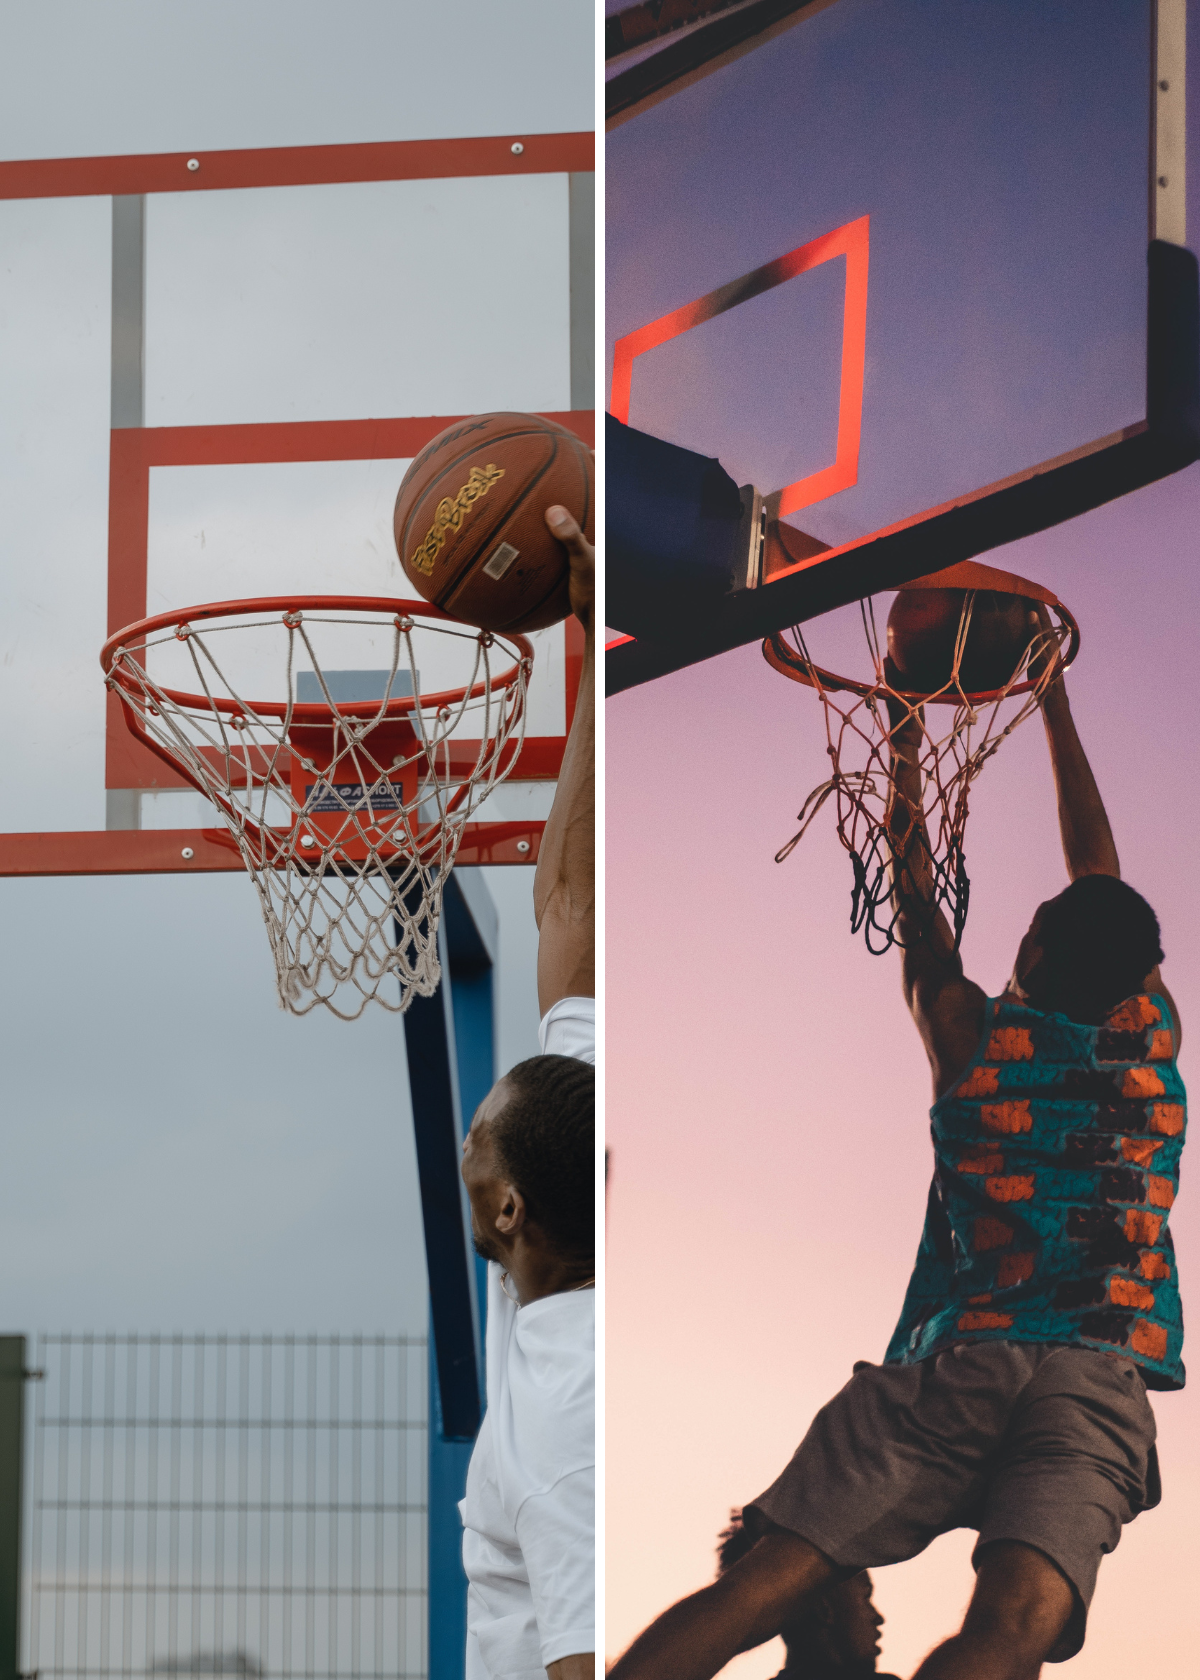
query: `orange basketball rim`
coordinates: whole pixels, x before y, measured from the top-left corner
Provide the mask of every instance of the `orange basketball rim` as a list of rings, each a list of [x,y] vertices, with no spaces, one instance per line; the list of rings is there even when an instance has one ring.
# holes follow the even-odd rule
[[[769,664],[780,673],[807,686],[832,692],[849,692],[865,698],[886,688],[901,698],[911,702],[979,706],[1032,692],[1037,686],[1037,680],[1029,678],[1002,688],[979,692],[963,692],[953,683],[932,694],[896,689],[884,683],[881,670],[873,683],[840,676],[811,662],[784,641],[779,632],[764,639],[763,654]],[[1017,575],[970,560],[900,585],[900,590],[989,590],[1021,596],[1052,609],[1065,632],[1059,652],[1060,669],[1065,669],[1075,659],[1080,643],[1079,628],[1072,614],[1051,591]]]

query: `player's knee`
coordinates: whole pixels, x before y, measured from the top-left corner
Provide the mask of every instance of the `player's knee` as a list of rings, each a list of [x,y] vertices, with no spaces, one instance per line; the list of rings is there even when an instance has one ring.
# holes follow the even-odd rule
[[[1021,1680],[1031,1663],[1042,1661],[1064,1633],[1074,1610],[1074,1591],[1066,1578],[1051,1560],[1029,1547],[1003,1541],[988,1548],[980,1557],[976,1589],[964,1623],[964,1631],[984,1640],[995,1649],[1012,1654],[1014,1680]]]

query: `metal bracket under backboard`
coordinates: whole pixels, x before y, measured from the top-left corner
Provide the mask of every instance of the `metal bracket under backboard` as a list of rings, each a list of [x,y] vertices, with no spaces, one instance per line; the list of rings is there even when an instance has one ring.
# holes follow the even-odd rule
[[[731,591],[757,588],[761,582],[767,511],[763,496],[753,484],[739,487],[742,509],[731,579]]]

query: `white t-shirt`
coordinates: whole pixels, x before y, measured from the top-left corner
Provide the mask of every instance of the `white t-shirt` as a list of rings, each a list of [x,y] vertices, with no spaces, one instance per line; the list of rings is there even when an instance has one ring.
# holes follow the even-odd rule
[[[594,1065],[596,1058],[596,1010],[595,999],[591,997],[565,997],[554,1004],[540,1022],[539,1041],[542,1053],[572,1056]]]
[[[471,1459],[460,1513],[464,1524],[463,1561],[468,1580],[466,1680],[544,1680],[547,1665],[568,1655],[595,1651],[595,1290],[558,1293],[517,1308],[500,1286],[501,1267],[488,1266],[487,1339],[487,1411]],[[592,1063],[595,1058],[594,999],[567,998],[554,1005],[542,1022],[540,1040],[545,1053],[572,1054]]]

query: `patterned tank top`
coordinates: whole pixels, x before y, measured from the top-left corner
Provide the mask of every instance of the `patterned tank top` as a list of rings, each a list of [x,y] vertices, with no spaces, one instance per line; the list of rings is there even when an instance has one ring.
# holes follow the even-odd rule
[[[1124,1354],[1138,1363],[1149,1388],[1182,1388],[1182,1317],[1168,1217],[1177,1192],[1179,1163],[1186,1127],[1186,1093],[1175,1062],[1169,1010],[1162,997],[1141,995],[1126,1000],[1095,1028],[1003,998],[988,1001],[981,1045],[959,1081],[931,1107],[935,1168],[922,1240],[902,1312],[884,1360],[910,1364],[961,1341],[998,1340],[1076,1344]]]

